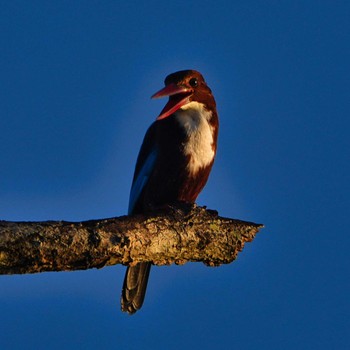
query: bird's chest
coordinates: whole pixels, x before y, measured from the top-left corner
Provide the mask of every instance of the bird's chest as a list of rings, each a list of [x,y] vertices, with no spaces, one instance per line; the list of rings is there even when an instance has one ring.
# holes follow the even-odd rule
[[[210,115],[200,114],[196,111],[179,110],[172,117],[157,122],[157,142],[156,144],[157,156],[153,170],[148,182],[144,196],[146,203],[154,205],[159,205],[176,201],[194,202],[207,181],[213,162],[215,154],[215,143],[213,130],[209,122]]]
[[[195,175],[202,169],[212,164],[215,154],[213,131],[211,126],[208,121],[209,116],[205,114],[206,112],[199,112],[196,110],[179,110],[175,115],[177,121],[183,134],[181,145],[181,151],[187,160],[186,168],[190,175]]]

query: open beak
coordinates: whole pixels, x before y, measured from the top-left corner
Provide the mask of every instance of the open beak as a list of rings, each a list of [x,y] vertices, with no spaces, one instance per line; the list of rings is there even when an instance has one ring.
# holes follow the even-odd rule
[[[156,120],[161,120],[169,116],[175,112],[180,108],[189,102],[190,102],[189,98],[192,92],[190,88],[182,86],[179,86],[175,84],[169,84],[159,91],[150,98],[159,98],[169,96],[169,100],[159,115]]]

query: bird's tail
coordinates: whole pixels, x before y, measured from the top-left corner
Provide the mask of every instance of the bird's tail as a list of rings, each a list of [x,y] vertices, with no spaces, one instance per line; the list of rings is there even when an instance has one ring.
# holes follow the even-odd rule
[[[151,263],[140,263],[132,267],[128,267],[125,276],[123,285],[121,301],[121,305],[122,311],[127,312],[130,314],[133,314],[142,307],[146,291],[151,265]]]

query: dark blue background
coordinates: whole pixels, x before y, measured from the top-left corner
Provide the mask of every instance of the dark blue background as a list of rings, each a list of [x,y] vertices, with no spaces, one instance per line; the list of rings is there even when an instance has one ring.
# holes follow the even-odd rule
[[[211,269],[199,263],[153,269],[145,305],[141,312],[131,317],[119,312],[119,298],[125,268],[120,266],[88,271],[0,277],[0,348],[5,349],[101,349],[112,348],[135,349],[350,349],[349,215],[350,5],[347,1],[48,1],[12,1],[0,3],[0,220],[83,220],[123,215],[127,210],[129,190],[137,154],[146,129],[163,107],[165,100],[151,101],[149,97],[162,86],[166,75],[177,70],[191,68],[201,71],[215,94],[221,121],[218,155],[209,183],[197,203],[219,210],[220,215],[264,223],[266,227],[252,244],[248,244],[233,264]]]

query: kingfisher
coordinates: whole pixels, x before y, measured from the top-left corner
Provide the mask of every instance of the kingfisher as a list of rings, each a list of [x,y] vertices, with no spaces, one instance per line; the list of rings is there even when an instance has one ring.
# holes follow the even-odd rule
[[[214,96],[200,73],[194,70],[183,70],[168,75],[165,80],[165,87],[153,95],[151,98],[169,97],[168,102],[146,132],[137,160],[130,193],[128,215],[150,213],[178,202],[193,203],[207,182],[216,154],[219,123]],[[121,305],[122,311],[133,314],[142,307],[145,296],[151,266],[151,262],[143,262],[127,268],[122,289]]]

